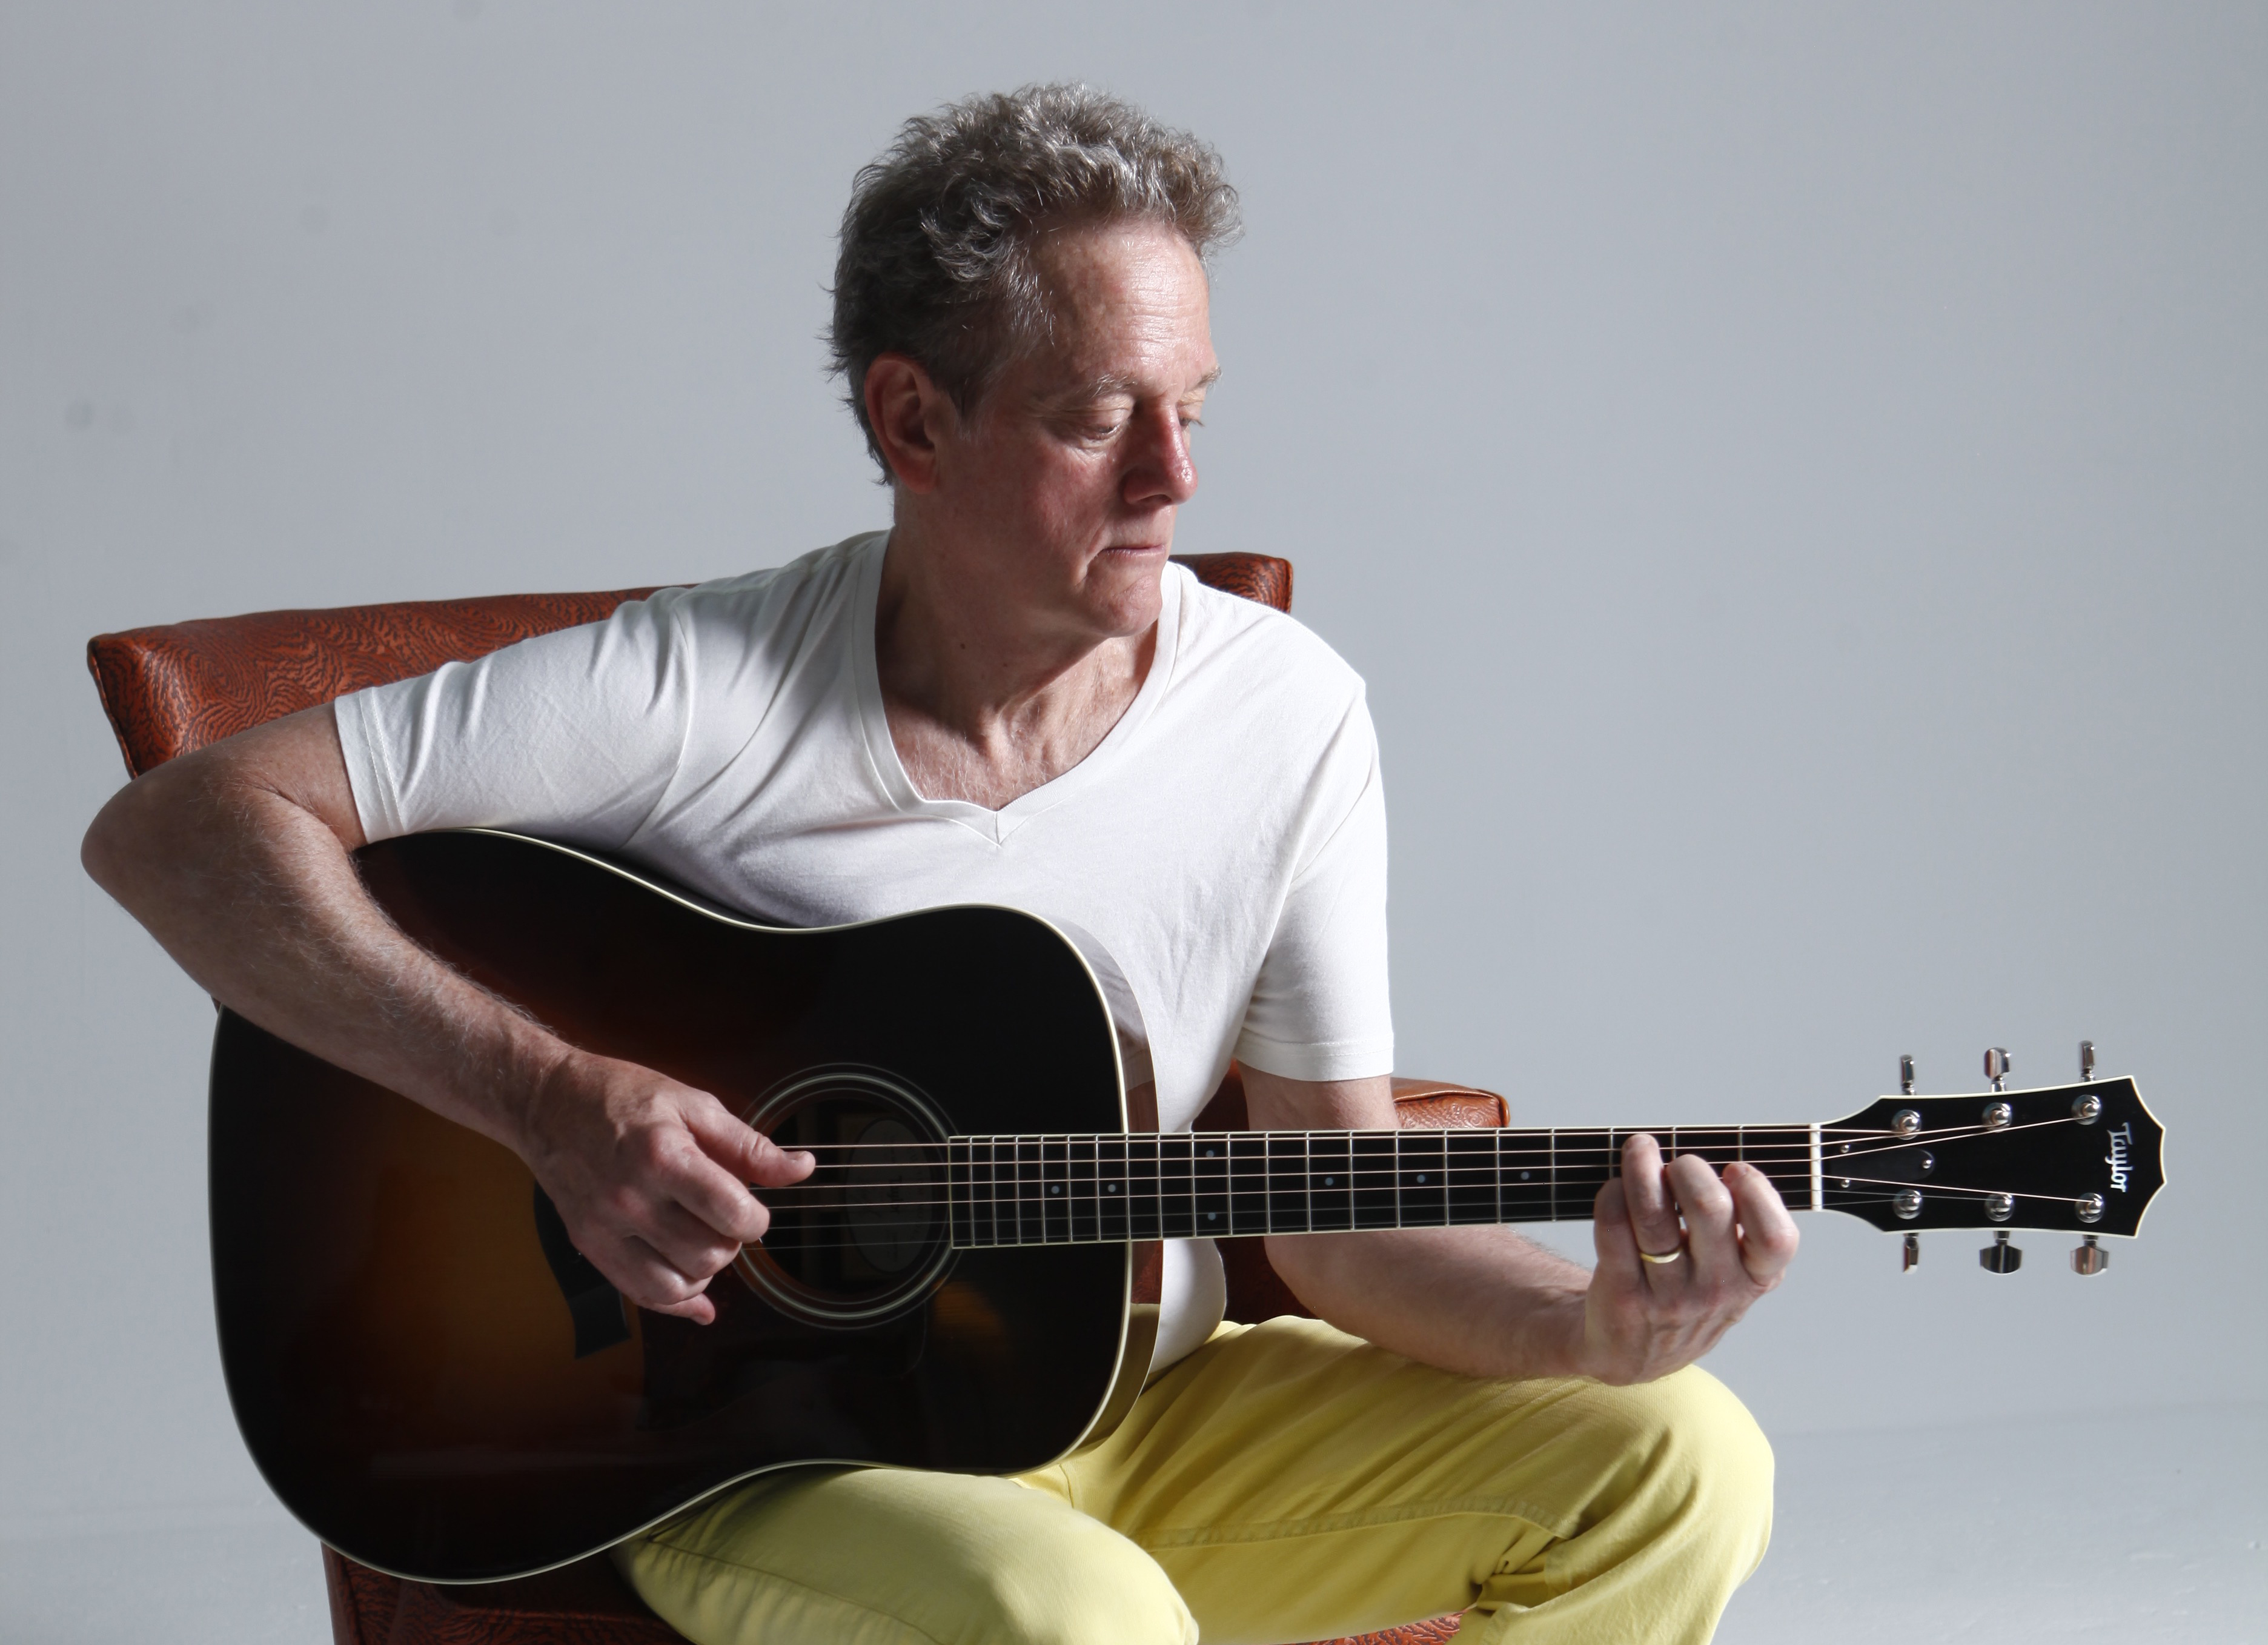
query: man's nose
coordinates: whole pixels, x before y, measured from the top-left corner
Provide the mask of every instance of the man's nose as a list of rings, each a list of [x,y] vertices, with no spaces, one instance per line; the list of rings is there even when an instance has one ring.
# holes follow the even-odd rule
[[[1122,491],[1128,505],[1151,507],[1178,505],[1194,494],[1198,482],[1188,435],[1178,408],[1168,406],[1138,416],[1139,440]]]

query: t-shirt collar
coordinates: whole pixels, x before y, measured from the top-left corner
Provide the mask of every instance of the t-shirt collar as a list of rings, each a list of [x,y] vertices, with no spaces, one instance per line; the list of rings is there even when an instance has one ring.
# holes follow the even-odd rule
[[[880,576],[889,534],[881,531],[857,548],[854,658],[861,727],[869,759],[892,806],[902,814],[931,815],[963,825],[998,845],[1032,818],[1064,803],[1106,776],[1124,753],[1169,687],[1179,645],[1182,571],[1169,564],[1161,573],[1161,605],[1152,661],[1136,697],[1101,743],[1072,768],[997,811],[962,800],[931,800],[918,793],[905,771],[890,733],[880,687],[875,632]]]

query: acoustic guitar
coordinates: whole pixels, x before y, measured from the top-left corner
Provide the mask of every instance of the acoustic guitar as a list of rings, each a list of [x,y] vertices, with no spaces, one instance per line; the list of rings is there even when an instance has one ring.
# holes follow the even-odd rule
[[[1042,919],[997,906],[950,907],[836,929],[770,929],[590,854],[499,832],[414,835],[365,848],[358,860],[370,891],[409,936],[587,1050],[641,1063],[713,1094],[820,1166],[802,1185],[766,1191],[773,1228],[709,1288],[718,1315],[709,1327],[630,1308],[571,1244],[556,1209],[512,1152],[223,1012],[212,1059],[210,1172],[216,1303],[228,1391],[250,1453],[284,1503],[324,1541],[366,1566],[431,1582],[486,1581],[527,1574],[589,1554],[752,1472],[814,1461],[1003,1473],[1038,1467],[1107,1434],[1142,1385],[1157,1319],[1132,1283],[1151,1240],[1587,1218],[1631,1128],[1146,1134],[1130,1131],[1117,1042],[1097,978],[1075,944]],[[2126,1079],[2058,1088],[1883,1099],[1830,1123],[1647,1128],[1672,1152],[1759,1165],[1794,1209],[1849,1213],[1885,1229],[1984,1228],[2034,1228],[2132,1236],[2162,1180],[2160,1128]]]

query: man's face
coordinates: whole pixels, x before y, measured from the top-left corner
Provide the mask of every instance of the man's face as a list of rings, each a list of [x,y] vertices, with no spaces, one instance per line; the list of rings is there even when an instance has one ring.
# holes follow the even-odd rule
[[[1138,635],[1158,618],[1160,575],[1170,550],[1177,509],[1197,489],[1189,439],[1218,366],[1210,340],[1207,283],[1197,255],[1175,231],[1155,224],[1131,224],[1070,231],[1045,238],[1035,259],[1051,296],[1055,336],[1002,374],[973,417],[941,432],[935,502],[950,514],[971,572],[1065,632],[1097,638]]]

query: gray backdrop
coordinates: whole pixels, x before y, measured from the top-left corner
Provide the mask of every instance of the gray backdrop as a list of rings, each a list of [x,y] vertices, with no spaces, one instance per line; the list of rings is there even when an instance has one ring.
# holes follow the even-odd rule
[[[210,1339],[201,1172],[206,1001],[77,869],[77,835],[122,773],[80,659],[94,631],[253,609],[696,579],[776,563],[886,517],[816,341],[845,186],[904,114],[969,90],[1085,76],[1217,141],[1245,195],[1251,232],[1217,277],[1218,390],[1181,546],[1292,557],[1301,615],[1368,676],[1392,785],[1395,996],[1404,1069],[1494,1084],[1535,1124],[1832,1118],[1889,1088],[1897,1052],[1918,1054],[1926,1090],[1973,1089],[1984,1045],[2010,1046],[2022,1083],[2064,1078],[2085,1034],[2172,1127],[2170,1190],[2105,1280],[2080,1283],[2046,1236],[2014,1280],[1981,1273],[1970,1235],[1932,1237],[1919,1278],[1900,1280],[1894,1241],[1844,1219],[1810,1218],[1797,1272],[1712,1361],[1777,1433],[2069,1412],[2095,1444],[2134,1405],[2257,1397],[2264,1322],[2256,1215],[2268,988],[2262,727],[2268,472],[2266,16],[2257,5],[1485,8],[603,5],[37,5],[0,4],[0,931],[1,1526],[238,1509],[261,1492],[234,1438]]]

